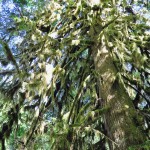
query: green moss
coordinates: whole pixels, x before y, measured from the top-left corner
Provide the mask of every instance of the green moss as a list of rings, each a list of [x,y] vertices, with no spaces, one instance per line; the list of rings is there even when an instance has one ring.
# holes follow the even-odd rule
[[[147,141],[143,143],[138,145],[134,145],[129,147],[128,150],[149,150],[150,148],[150,140],[147,140]]]

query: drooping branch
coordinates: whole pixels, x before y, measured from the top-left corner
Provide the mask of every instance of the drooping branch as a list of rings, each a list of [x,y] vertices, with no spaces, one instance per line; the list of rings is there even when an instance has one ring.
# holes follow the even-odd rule
[[[7,43],[1,40],[0,41],[0,42],[3,46],[4,51],[6,56],[9,62],[10,60],[16,68],[19,73],[19,68],[17,63],[9,47]]]

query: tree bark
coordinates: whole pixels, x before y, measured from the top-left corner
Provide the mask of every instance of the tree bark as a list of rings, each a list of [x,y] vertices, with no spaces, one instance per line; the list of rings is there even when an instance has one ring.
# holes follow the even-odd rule
[[[1,142],[2,148],[2,150],[6,150],[5,145],[5,139],[3,137]]]
[[[110,141],[110,149],[113,150],[127,150],[129,146],[140,144],[143,142],[143,136],[141,132],[136,126],[133,120],[137,117],[136,111],[128,94],[124,87],[123,83],[119,79],[119,74],[116,69],[110,52],[106,46],[105,42],[105,38],[103,35],[100,40],[96,42],[98,43],[94,45],[92,50],[94,60],[95,68],[98,74],[98,80],[100,88],[100,95],[103,100],[102,104],[104,108],[105,107],[109,107],[109,108],[108,112],[104,115],[105,124],[107,131],[108,136],[113,142]]]

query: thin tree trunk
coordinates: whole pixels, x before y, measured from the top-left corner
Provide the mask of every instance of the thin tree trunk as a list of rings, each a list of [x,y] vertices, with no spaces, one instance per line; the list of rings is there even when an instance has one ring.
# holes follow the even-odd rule
[[[104,118],[108,136],[116,143],[110,142],[110,149],[113,150],[127,150],[129,146],[130,146],[142,143],[144,138],[143,137],[141,131],[138,129],[133,121],[133,119],[137,117],[136,112],[136,111],[128,94],[124,87],[120,79],[119,81],[119,76],[116,69],[111,56],[110,53],[106,47],[105,42],[105,38],[104,35],[101,39],[101,41],[93,47],[93,56],[96,70],[98,73],[101,97],[103,100],[103,104],[104,108],[105,106],[109,107],[109,111],[105,114]]]
[[[5,139],[3,137],[1,142],[2,146],[2,150],[6,150],[5,145]]]

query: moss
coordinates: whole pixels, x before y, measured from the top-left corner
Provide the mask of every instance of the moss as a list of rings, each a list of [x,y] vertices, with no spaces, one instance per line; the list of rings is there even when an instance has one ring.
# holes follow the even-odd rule
[[[133,145],[129,147],[128,146],[128,150],[149,150],[150,146],[150,140],[147,140],[147,141],[141,144],[137,145]]]

